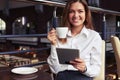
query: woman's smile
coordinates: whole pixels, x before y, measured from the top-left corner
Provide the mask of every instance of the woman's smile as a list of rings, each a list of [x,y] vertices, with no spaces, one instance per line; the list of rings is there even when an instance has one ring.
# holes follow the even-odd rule
[[[69,20],[73,27],[75,26],[79,26],[83,25],[83,24],[85,20],[85,11],[84,7],[81,3],[77,2],[76,2],[72,4],[70,8],[69,15]]]

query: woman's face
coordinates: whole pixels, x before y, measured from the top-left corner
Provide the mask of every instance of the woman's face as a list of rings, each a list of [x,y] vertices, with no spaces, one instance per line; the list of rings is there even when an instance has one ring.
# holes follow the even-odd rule
[[[77,2],[73,3],[72,2],[69,12],[69,21],[73,28],[74,27],[82,27],[85,20],[85,10],[83,5],[81,4],[83,3]]]

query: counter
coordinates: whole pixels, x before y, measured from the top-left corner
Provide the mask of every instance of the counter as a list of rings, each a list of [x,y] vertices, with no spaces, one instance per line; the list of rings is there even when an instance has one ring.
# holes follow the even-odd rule
[[[7,68],[3,67],[0,67],[0,80],[52,80],[51,77],[50,73],[41,71],[42,70],[38,70],[38,72],[32,74],[22,75],[16,74],[11,72],[11,70],[12,68],[5,67]]]

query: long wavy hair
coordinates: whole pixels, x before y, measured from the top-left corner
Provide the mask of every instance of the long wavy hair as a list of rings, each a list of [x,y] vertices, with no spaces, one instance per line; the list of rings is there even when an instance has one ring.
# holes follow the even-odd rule
[[[68,0],[68,1],[63,11],[63,16],[62,14],[63,20],[62,21],[64,22],[62,22],[64,26],[66,26],[70,28],[72,26],[69,21],[68,17],[71,5],[72,4],[76,2],[78,2],[82,3],[85,9],[85,13],[86,17],[84,23],[85,27],[90,29],[94,29],[92,22],[92,19],[90,10],[86,1],[87,0]]]

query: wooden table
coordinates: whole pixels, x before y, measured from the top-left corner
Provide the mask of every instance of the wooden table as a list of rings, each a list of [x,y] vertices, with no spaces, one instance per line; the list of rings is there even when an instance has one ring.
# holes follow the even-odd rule
[[[5,68],[0,68],[0,80],[52,80],[50,74],[46,72],[44,72],[40,70],[37,72],[32,74],[24,75],[20,75],[12,73],[11,70],[13,68],[7,68],[9,67]]]

